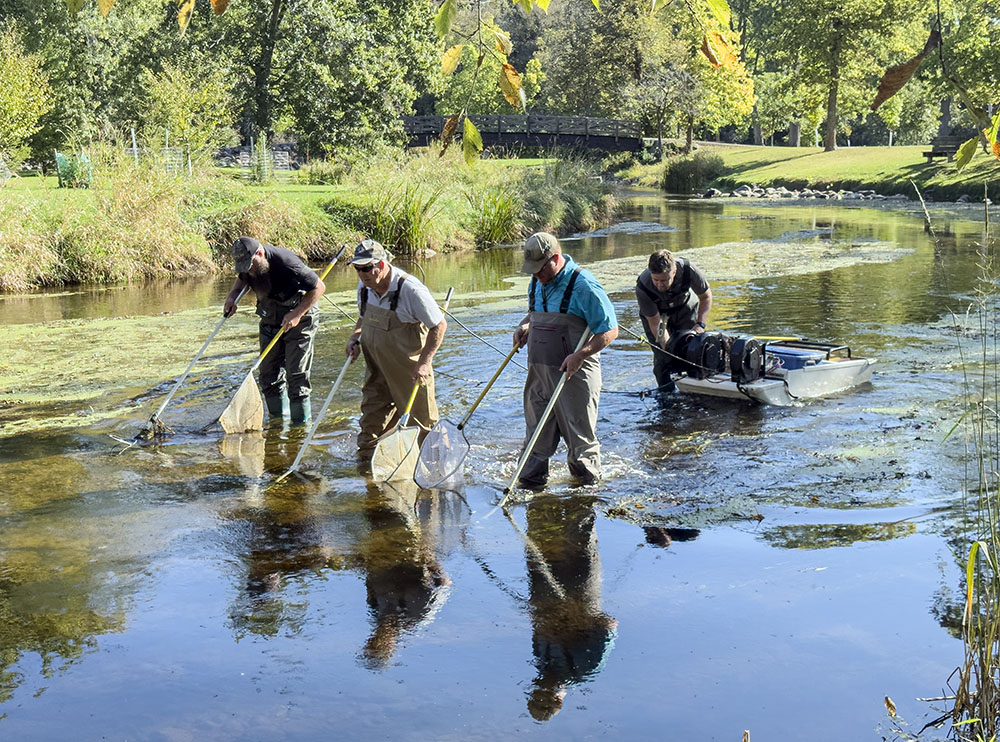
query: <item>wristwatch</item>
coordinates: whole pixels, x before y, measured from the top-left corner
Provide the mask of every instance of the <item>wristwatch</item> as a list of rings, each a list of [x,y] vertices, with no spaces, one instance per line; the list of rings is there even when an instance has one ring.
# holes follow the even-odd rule
[[[700,326],[703,330],[704,329],[706,328],[706,324],[703,322],[699,321],[695,323],[696,326]]]

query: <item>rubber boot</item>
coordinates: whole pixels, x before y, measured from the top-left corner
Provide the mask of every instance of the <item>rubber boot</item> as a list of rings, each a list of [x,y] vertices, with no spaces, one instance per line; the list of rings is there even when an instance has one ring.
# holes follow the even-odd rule
[[[518,482],[518,486],[525,489],[536,490],[544,489],[548,482],[549,468],[549,460],[530,455],[527,460],[519,476]]]
[[[289,404],[290,416],[290,421],[292,425],[301,424],[306,424],[311,422],[311,402],[309,396],[297,399],[292,399]]]
[[[270,418],[282,418],[288,415],[288,398],[283,394],[277,397],[269,396],[265,396],[265,402]]]

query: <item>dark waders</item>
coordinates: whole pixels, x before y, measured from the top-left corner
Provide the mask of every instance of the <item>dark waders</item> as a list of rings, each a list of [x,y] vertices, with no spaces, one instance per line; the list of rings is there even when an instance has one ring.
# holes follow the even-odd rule
[[[311,391],[310,376],[313,357],[313,342],[318,326],[318,310],[313,306],[300,320],[297,326],[285,332],[275,347],[264,359],[259,368],[260,384],[268,412],[271,417],[278,417],[290,414],[291,423],[302,423],[311,419],[310,395]],[[297,296],[292,300],[283,303],[270,299],[258,299],[257,314],[262,317],[259,328],[260,350],[264,349],[281,328],[281,321],[287,312],[296,307],[302,296]]]

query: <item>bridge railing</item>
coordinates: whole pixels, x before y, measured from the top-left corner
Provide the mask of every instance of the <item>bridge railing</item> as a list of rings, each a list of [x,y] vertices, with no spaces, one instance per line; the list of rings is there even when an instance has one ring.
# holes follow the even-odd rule
[[[540,114],[523,115],[471,115],[470,119],[482,133],[540,135],[559,135],[641,138],[642,132],[639,122],[634,121],[589,117],[560,116]],[[446,116],[407,116],[402,118],[405,130],[410,137],[422,135],[439,135],[444,125]]]

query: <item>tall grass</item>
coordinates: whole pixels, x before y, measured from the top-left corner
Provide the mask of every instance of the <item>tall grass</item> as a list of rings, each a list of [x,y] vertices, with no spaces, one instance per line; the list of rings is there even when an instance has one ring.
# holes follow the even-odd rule
[[[617,203],[615,185],[604,181],[599,172],[598,166],[582,160],[568,159],[556,161],[544,167],[541,172],[534,171],[524,174],[520,188],[525,194],[525,226],[530,231],[547,231],[559,234],[568,232],[587,231],[606,224],[613,216]]]
[[[605,226],[615,211],[615,186],[600,179],[598,165],[578,160],[558,160],[515,167],[508,162],[483,161],[469,168],[457,147],[443,153],[432,148],[419,154],[392,152],[355,160],[339,186],[253,186],[208,169],[170,173],[156,160],[135,161],[122,147],[111,146],[89,150],[94,166],[94,186],[85,192],[54,188],[54,179],[31,179],[30,189],[20,187],[0,205],[0,292],[85,282],[115,282],[232,270],[229,246],[241,234],[289,248],[315,261],[331,256],[340,244],[366,236],[375,238],[400,255],[512,242],[530,231],[545,230],[561,234]]]
[[[521,236],[524,230],[522,219],[524,209],[522,200],[513,188],[500,185],[476,190],[470,190],[466,194],[471,210],[471,228],[475,238],[476,245],[482,247],[512,242]]]

